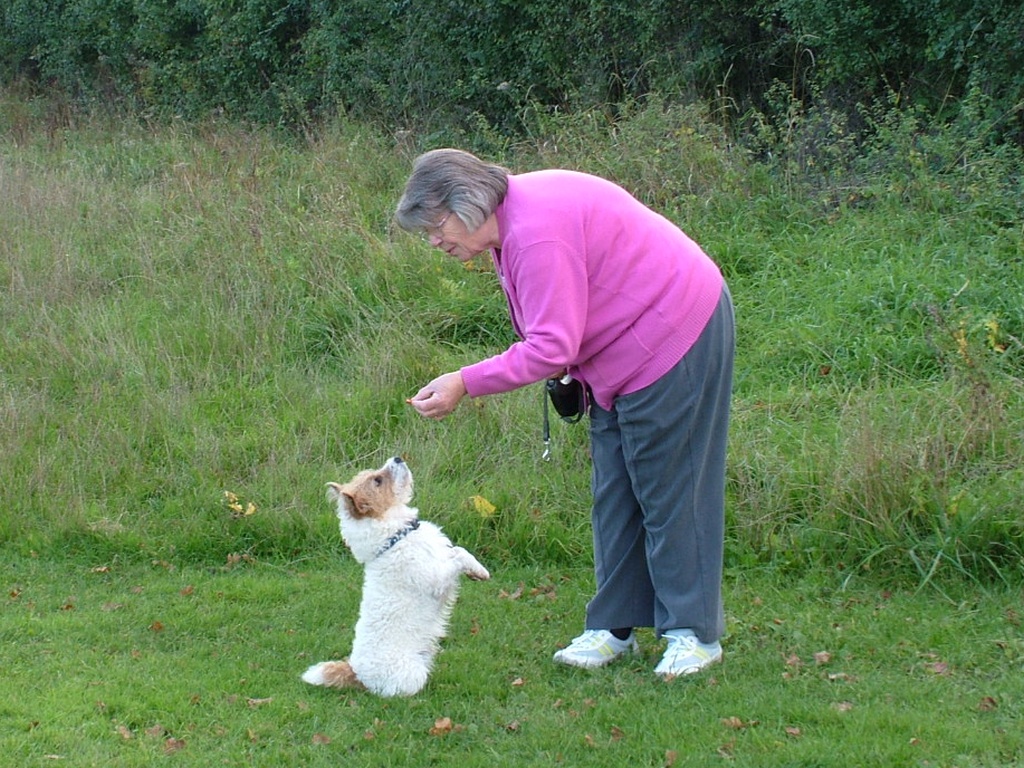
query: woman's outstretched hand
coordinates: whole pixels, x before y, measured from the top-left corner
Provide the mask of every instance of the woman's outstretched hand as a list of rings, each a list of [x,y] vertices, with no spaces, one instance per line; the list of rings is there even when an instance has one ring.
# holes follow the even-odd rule
[[[406,401],[421,415],[425,417],[439,420],[447,416],[455,410],[461,400],[467,393],[460,371],[456,371],[441,375],[430,382],[422,388],[411,398]]]

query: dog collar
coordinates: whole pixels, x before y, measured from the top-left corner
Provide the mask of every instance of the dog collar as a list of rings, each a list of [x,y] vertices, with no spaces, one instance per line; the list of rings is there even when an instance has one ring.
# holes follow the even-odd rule
[[[378,557],[384,554],[392,548],[410,533],[418,528],[421,523],[417,518],[408,523],[401,529],[391,536],[376,553],[374,557]]]

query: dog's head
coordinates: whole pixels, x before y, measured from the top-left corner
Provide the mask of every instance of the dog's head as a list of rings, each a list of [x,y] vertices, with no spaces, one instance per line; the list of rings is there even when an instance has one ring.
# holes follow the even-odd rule
[[[327,483],[327,498],[337,504],[337,512],[340,519],[344,515],[354,520],[371,518],[386,519],[392,511],[402,512],[401,517],[407,516],[407,507],[413,496],[413,476],[408,466],[399,456],[388,460],[380,469],[362,471],[346,484]]]

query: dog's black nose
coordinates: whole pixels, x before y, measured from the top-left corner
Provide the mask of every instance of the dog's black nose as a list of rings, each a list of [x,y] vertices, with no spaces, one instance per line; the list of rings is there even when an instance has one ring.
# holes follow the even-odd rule
[[[393,459],[394,463],[399,464],[400,464],[404,463],[403,459],[398,456],[394,456]]]

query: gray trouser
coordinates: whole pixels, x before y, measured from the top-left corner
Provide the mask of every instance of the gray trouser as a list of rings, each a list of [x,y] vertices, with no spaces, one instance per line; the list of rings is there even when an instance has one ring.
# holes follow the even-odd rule
[[[617,398],[610,412],[593,403],[590,412],[591,427],[594,555],[597,592],[587,607],[586,628],[654,627],[658,634],[673,628],[692,628],[702,642],[716,642],[725,631],[721,592],[723,570],[725,463],[735,343],[733,308],[728,290],[724,288],[721,301],[703,333],[681,361],[660,379],[644,389]]]

